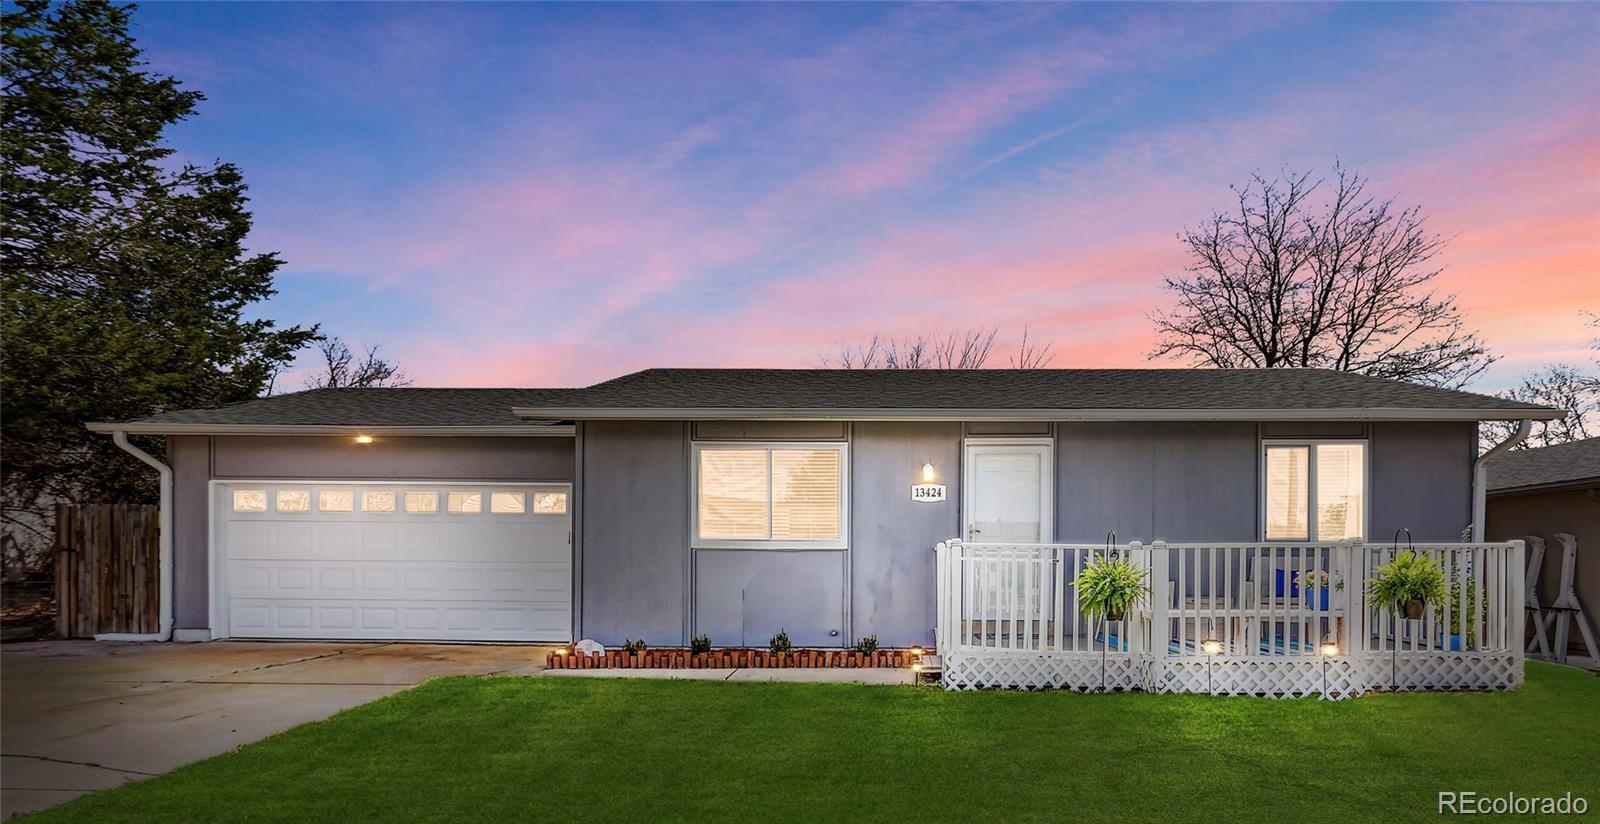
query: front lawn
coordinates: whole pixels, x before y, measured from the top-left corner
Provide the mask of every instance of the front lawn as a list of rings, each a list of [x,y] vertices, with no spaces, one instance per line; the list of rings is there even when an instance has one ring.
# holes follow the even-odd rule
[[[1574,670],[1530,662],[1526,687],[1514,694],[1377,695],[1344,702],[1176,696],[993,692],[954,694],[931,688],[554,678],[492,678],[439,680],[158,778],[89,796],[41,815],[35,821],[315,821],[388,820],[729,821],[860,820],[891,821],[1410,820],[1434,819],[1437,791],[1587,796],[1592,817],[1600,804],[1600,678]]]

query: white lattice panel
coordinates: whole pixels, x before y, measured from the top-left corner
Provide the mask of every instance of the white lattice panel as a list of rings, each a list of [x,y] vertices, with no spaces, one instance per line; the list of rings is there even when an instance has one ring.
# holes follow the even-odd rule
[[[1365,660],[1370,689],[1389,691],[1448,691],[1471,690],[1503,691],[1518,688],[1523,682],[1523,657],[1514,653],[1445,653],[1441,652],[1419,653],[1401,652],[1397,658],[1376,652]]]
[[[1154,655],[1122,653],[1102,657],[1097,653],[1020,653],[1012,651],[966,649],[947,654],[941,681],[948,690],[967,690],[984,688],[1063,689],[1081,692],[1138,690],[1160,693],[1202,693],[1272,697],[1318,696],[1335,701],[1375,691],[1460,690],[1505,690],[1520,687],[1522,660],[1513,654],[1437,653],[1404,653],[1394,661],[1385,655],[1316,657],[1228,656],[1167,656],[1158,661]]]
[[[983,688],[1040,689],[1064,689],[1076,691],[1124,691],[1144,688],[1148,656],[1123,653],[1102,654],[1089,652],[1067,653],[1031,653],[991,650],[960,650],[945,657],[941,683],[949,690],[967,690]]]
[[[1309,658],[1231,657],[1169,656],[1152,679],[1151,691],[1168,692],[1211,693],[1221,695],[1246,695],[1270,697],[1301,697],[1315,695],[1337,700],[1364,692],[1364,678],[1358,665],[1347,657]]]

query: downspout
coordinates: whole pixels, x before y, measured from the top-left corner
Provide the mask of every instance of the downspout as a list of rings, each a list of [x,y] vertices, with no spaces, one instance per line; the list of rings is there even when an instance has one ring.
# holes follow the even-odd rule
[[[100,633],[95,635],[96,641],[170,641],[173,633],[172,575],[173,571],[172,526],[173,474],[171,467],[130,443],[124,431],[118,430],[112,433],[113,442],[121,449],[158,471],[160,478],[159,539],[159,631],[155,633]]]
[[[1475,459],[1473,471],[1472,543],[1482,543],[1484,539],[1486,508],[1487,464],[1498,456],[1522,443],[1531,433],[1532,419],[1522,419],[1515,433]]]

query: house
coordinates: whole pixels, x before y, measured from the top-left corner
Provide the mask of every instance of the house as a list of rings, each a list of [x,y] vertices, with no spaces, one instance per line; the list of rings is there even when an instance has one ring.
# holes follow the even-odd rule
[[[1492,397],[1325,370],[881,370],[653,369],[574,389],[324,389],[89,426],[125,442],[128,435],[165,436],[169,465],[149,459],[167,477],[171,618],[178,639],[249,638],[414,639],[520,642],[644,639],[654,645],[682,645],[702,633],[719,645],[763,644],[782,627],[797,646],[845,647],[868,635],[894,646],[933,644],[939,619],[935,546],[943,542],[1093,546],[1165,541],[1277,547],[1389,542],[1403,528],[1417,542],[1452,542],[1474,521],[1478,422],[1558,417],[1555,410]]]
[[[1541,606],[1550,606],[1567,593],[1562,586],[1563,563],[1568,541],[1576,548],[1571,588],[1586,611],[1583,618],[1589,629],[1589,638],[1600,637],[1600,537],[1600,437],[1570,443],[1511,452],[1489,466],[1486,533],[1492,540],[1530,539],[1544,542],[1545,550],[1536,589]],[[1569,654],[1588,657],[1589,653],[1582,631],[1568,625]],[[1600,666],[1600,660],[1588,660],[1589,666]]]

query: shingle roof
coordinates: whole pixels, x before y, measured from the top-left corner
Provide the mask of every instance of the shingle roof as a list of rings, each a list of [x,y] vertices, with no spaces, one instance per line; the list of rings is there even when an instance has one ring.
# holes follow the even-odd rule
[[[260,426],[534,427],[544,419],[623,416],[631,410],[687,417],[717,409],[728,415],[789,410],[851,410],[865,414],[913,411],[1076,412],[1095,410],[1114,417],[1119,409],[1150,414],[1181,410],[1245,415],[1252,410],[1323,411],[1354,417],[1396,410],[1418,418],[1550,417],[1554,410],[1484,395],[1434,388],[1327,370],[1104,369],[986,370],[650,369],[577,389],[454,389],[402,388],[322,389],[275,396],[218,408],[166,412],[130,422],[130,431]]]
[[[871,409],[1420,409],[1535,411],[1545,408],[1489,396],[1392,381],[1345,372],[1311,369],[1055,369],[1011,370],[648,369],[550,398],[555,402],[592,408]]]
[[[571,390],[407,388],[350,388],[316,389],[252,400],[219,407],[170,411],[135,420],[140,423],[194,425],[267,426],[537,426],[541,423],[518,417],[511,410],[518,405],[548,402],[550,394]]]
[[[1492,492],[1580,483],[1587,480],[1600,484],[1600,437],[1557,445],[1509,452],[1488,464],[1488,489]]]

